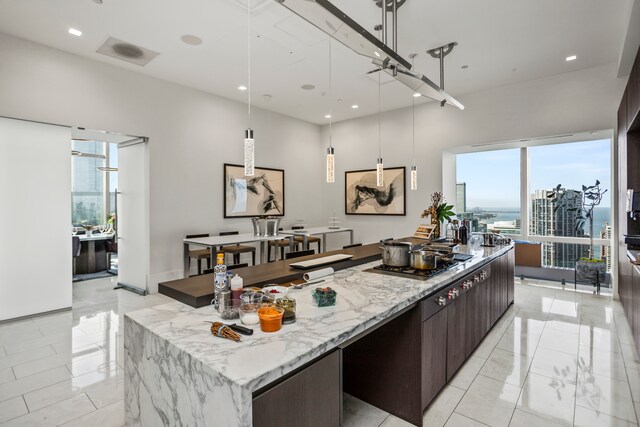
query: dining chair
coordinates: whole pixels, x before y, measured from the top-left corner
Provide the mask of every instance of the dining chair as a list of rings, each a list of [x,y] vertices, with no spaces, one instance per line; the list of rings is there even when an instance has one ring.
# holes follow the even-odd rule
[[[201,262],[204,258],[207,263],[207,268],[211,268],[211,252],[209,248],[203,248],[205,249],[189,250],[189,267],[192,258],[197,260],[198,275],[202,274],[202,268]],[[185,235],[187,239],[196,238],[210,237],[210,234],[193,234],[189,235]]]
[[[76,258],[80,256],[81,250],[81,244],[79,236],[73,234],[72,239],[72,247],[73,269],[73,274],[72,281],[82,281],[83,279],[79,276],[75,274],[76,268]]]
[[[243,253],[251,253],[252,259],[252,265],[255,265],[256,248],[253,246],[249,246],[245,245],[235,244],[236,245],[224,246],[220,246],[220,251],[226,254],[233,254],[233,264],[240,264],[240,255]],[[228,232],[220,232],[219,235],[222,236],[237,235],[240,233],[237,231],[230,231]]]
[[[315,254],[315,250],[311,249],[307,250],[303,250],[291,252],[288,252],[285,256],[287,260],[289,259],[296,258],[309,255],[313,255]]]
[[[314,236],[307,236],[307,241],[309,246],[314,243],[317,244],[317,250],[319,254],[321,251],[321,243],[322,239],[318,237]],[[304,242],[304,237],[302,236],[295,236],[294,241],[302,245]],[[296,225],[297,226],[292,226],[292,230],[304,230],[304,226]]]
[[[105,248],[107,259],[107,273],[111,274],[116,275],[118,274],[117,269],[112,271],[112,255],[117,254],[118,250],[118,244],[114,236],[114,238],[105,241]]]
[[[271,262],[271,248],[274,247],[276,251],[280,247],[281,254],[280,259],[285,259],[285,249],[289,247],[290,243],[289,238],[285,238],[279,240],[269,241],[267,251],[267,258],[268,262]],[[294,247],[297,251],[298,247],[298,243],[294,241]],[[279,228],[279,232],[283,230],[283,228]]]

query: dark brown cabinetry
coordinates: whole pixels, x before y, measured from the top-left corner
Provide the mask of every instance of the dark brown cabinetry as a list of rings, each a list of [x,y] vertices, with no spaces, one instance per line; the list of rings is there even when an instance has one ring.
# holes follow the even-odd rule
[[[343,347],[343,385],[344,391],[415,425],[422,425],[423,412],[445,385],[454,375],[508,306],[514,293],[513,265],[514,261],[513,250],[509,250],[506,254],[479,268],[420,302],[417,307],[411,309],[366,335]]]
[[[261,394],[257,395],[253,400],[253,426],[258,427],[307,426],[316,427],[336,426],[340,425],[341,411],[340,362],[340,351],[335,351]]]
[[[447,381],[447,310],[442,309],[422,323],[422,329],[422,407],[423,409],[430,403],[445,385]]]
[[[618,293],[626,316],[634,336],[636,348],[640,352],[640,274],[627,257],[624,242],[624,234],[635,235],[640,235],[640,220],[631,219],[625,211],[626,190],[630,188],[640,192],[640,127],[640,55],[637,54],[629,79],[618,110],[617,125],[618,161],[619,215],[619,231],[618,238],[620,242],[619,248],[618,273]]]
[[[455,374],[462,365],[466,359],[465,345],[467,336],[466,325],[466,293],[457,298],[446,308],[447,316],[447,381],[451,380]]]

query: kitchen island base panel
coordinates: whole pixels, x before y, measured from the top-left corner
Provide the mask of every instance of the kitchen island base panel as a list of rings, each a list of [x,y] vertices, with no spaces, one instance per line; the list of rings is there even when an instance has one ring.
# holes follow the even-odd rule
[[[252,396],[250,392],[229,382],[222,376],[214,372],[201,363],[125,316],[124,330],[125,374],[125,421],[127,426],[147,426],[151,427],[175,425],[213,427],[247,427],[252,425],[251,412]]]

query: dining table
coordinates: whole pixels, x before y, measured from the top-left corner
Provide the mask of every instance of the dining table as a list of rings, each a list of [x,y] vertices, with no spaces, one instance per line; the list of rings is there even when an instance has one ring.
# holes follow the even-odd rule
[[[76,274],[89,274],[108,270],[105,242],[114,238],[116,233],[94,233],[92,234],[82,234],[78,235],[81,245],[81,250],[80,255],[76,261]]]
[[[313,235],[322,235],[322,252],[327,252],[327,244],[326,235],[335,233],[348,232],[350,239],[350,244],[353,244],[354,240],[354,231],[352,228],[344,227],[330,227],[315,227],[299,229],[291,229],[280,231],[279,234],[288,235],[299,236],[303,237],[303,249],[308,251],[309,247],[308,238]]]
[[[183,239],[183,254],[184,278],[189,277],[190,271],[190,260],[189,256],[190,246],[197,246],[209,248],[211,260],[211,266],[215,265],[215,260],[216,252],[220,246],[226,246],[247,243],[254,243],[258,242],[260,245],[260,263],[264,264],[268,262],[267,255],[267,246],[268,242],[281,240],[285,239],[289,239],[289,249],[292,250],[294,246],[294,235],[257,236],[252,233],[241,234],[220,236],[214,236],[198,238],[187,238]],[[276,261],[278,258],[278,251],[276,251]]]

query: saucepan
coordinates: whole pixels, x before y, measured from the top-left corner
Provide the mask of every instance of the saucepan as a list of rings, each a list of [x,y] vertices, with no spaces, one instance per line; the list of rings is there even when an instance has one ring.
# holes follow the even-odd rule
[[[424,249],[410,250],[410,267],[417,270],[432,270],[437,268],[439,261],[448,262],[452,261],[455,254],[451,253],[443,253],[436,251]]]
[[[412,247],[411,243],[407,242],[401,242],[390,240],[392,241],[382,241],[380,248],[383,250],[382,255],[382,260],[384,265],[392,267],[406,267],[410,265],[409,252],[411,251]]]

